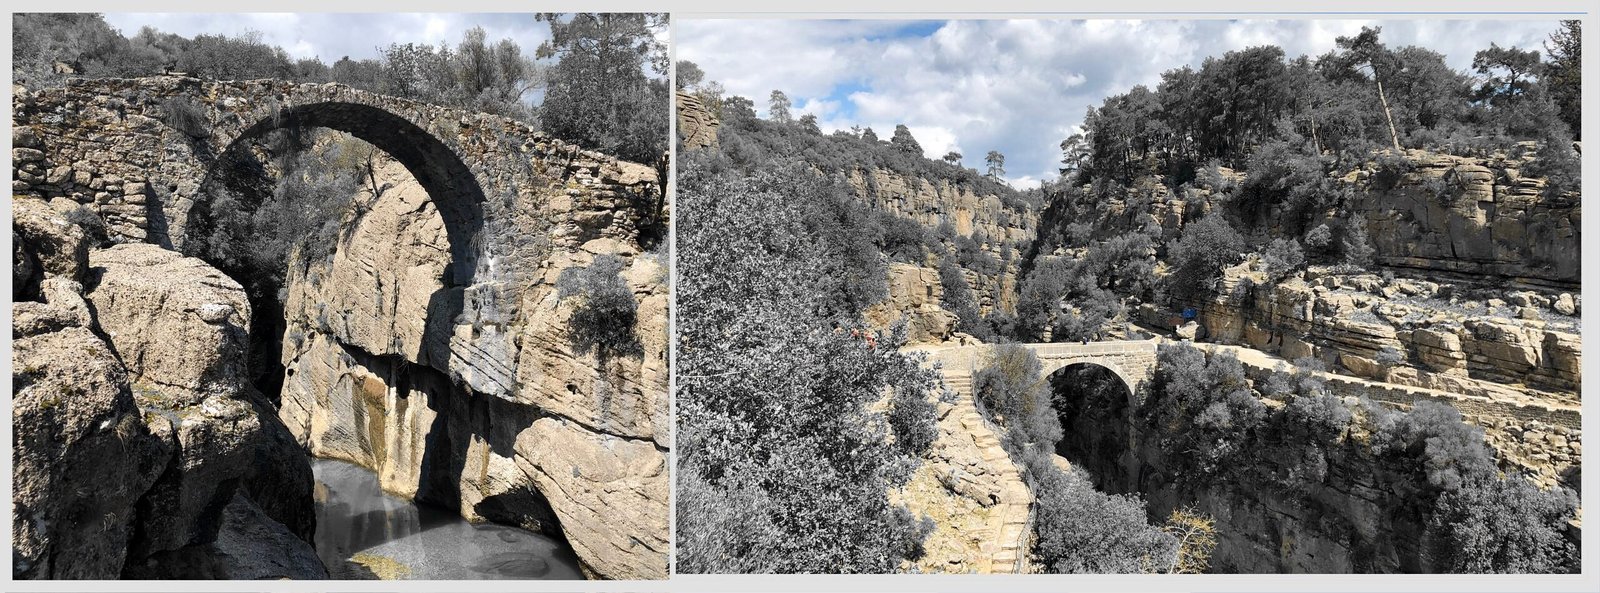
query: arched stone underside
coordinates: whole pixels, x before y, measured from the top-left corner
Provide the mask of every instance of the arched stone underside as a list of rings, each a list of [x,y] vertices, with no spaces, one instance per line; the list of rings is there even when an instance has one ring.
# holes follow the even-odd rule
[[[247,150],[271,130],[321,127],[347,132],[394,156],[423,187],[443,224],[451,260],[438,275],[441,285],[399,320],[393,295],[344,298],[316,339],[331,351],[323,358],[301,360],[301,368],[326,368],[327,386],[348,384],[387,364],[397,369],[419,365],[441,371],[440,393],[469,390],[473,398],[451,400],[464,411],[448,429],[453,446],[435,451],[444,467],[469,466],[490,473],[461,472],[462,505],[519,500],[515,495],[532,489],[546,497],[579,557],[594,573],[611,578],[665,578],[667,569],[667,501],[670,442],[664,321],[667,299],[658,264],[646,256],[666,222],[655,169],[564,144],[514,120],[384,96],[336,84],[299,84],[273,80],[213,81],[164,76],[135,79],[72,80],[66,87],[16,91],[13,108],[14,194],[77,202],[101,216],[113,241],[153,243],[169,249],[183,249],[191,212],[208,198],[208,178],[228,175],[229,151]],[[553,286],[564,269],[586,265],[599,254],[619,256],[641,311],[636,327],[644,353],[601,361],[573,351],[566,323],[573,306]],[[349,329],[415,324],[425,316],[425,327],[403,345]],[[305,446],[309,430],[286,404],[279,413]],[[285,339],[286,357],[302,356],[304,348]],[[386,429],[418,434],[431,429],[425,424]],[[399,383],[373,395],[395,400]],[[477,414],[495,405],[517,413]],[[380,280],[378,292],[398,289]],[[349,368],[328,365],[354,359]],[[339,433],[363,428],[339,425]],[[359,350],[341,357],[344,346]],[[373,414],[379,421],[400,416]]]
[[[477,181],[477,175],[450,146],[406,118],[376,106],[366,104],[331,101],[286,107],[261,119],[241,132],[222,152],[221,156],[208,171],[209,178],[218,166],[228,166],[226,155],[242,148],[242,144],[258,139],[275,130],[301,128],[326,128],[348,133],[391,155],[409,171],[426,191],[443,219],[450,243],[454,274],[447,274],[446,282],[450,284],[470,283],[472,272],[476,270],[474,246],[484,222],[484,191]]]

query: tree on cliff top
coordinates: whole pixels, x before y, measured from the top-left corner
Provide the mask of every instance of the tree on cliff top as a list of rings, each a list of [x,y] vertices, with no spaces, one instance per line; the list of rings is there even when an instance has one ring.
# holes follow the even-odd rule
[[[1567,124],[1574,138],[1581,140],[1581,20],[1562,20],[1560,29],[1551,35],[1544,47],[1549,60],[1544,76],[1553,99],[1558,107],[1560,116]]]
[[[891,144],[900,150],[909,154],[920,156],[924,155],[920,145],[914,138],[906,125],[902,124],[898,124],[895,129],[891,140]]]
[[[659,75],[667,71],[665,47],[655,36],[668,23],[666,15],[639,13],[579,13],[569,16],[553,13],[539,13],[535,18],[549,24],[552,37],[537,48],[538,58],[558,58],[539,115],[543,127],[554,136],[634,162],[653,163],[667,151],[670,93],[666,81],[645,75],[645,67]]]
[[[773,89],[769,96],[769,119],[778,123],[788,123],[792,121],[790,110],[791,106],[791,101],[783,91]]]
[[[1380,27],[1363,27],[1357,36],[1341,36],[1336,39],[1337,45],[1344,51],[1343,58],[1350,64],[1364,65],[1370,70],[1388,127],[1393,148],[1397,152],[1402,150],[1398,133],[1382,82],[1399,67],[1392,53],[1379,41]]]
[[[1005,158],[1003,154],[996,150],[992,150],[987,153],[985,160],[987,170],[986,175],[992,178],[999,179],[1005,175],[1004,162],[1005,164]]]
[[[680,60],[676,62],[675,73],[675,82],[677,90],[686,90],[694,87],[699,84],[704,79],[705,73],[698,65],[691,61],[685,60]]]
[[[802,116],[799,121],[800,126],[807,132],[813,134],[821,134],[817,116],[809,113]]]

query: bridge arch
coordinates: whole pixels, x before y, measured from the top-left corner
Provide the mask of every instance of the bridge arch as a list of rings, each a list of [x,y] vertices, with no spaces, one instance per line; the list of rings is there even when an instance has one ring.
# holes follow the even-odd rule
[[[1095,479],[1099,487],[1114,492],[1130,492],[1135,485],[1127,481],[1128,469],[1138,467],[1134,449],[1136,444],[1134,420],[1141,402],[1137,395],[1140,386],[1129,381],[1126,374],[1115,369],[1116,364],[1105,360],[1082,360],[1061,365],[1046,375],[1051,391],[1056,415],[1062,426],[1062,438],[1056,445],[1056,453],[1087,470]]]
[[[410,118],[380,106],[345,100],[328,100],[282,106],[271,105],[243,114],[220,118],[215,141],[218,150],[215,158],[203,159],[204,173],[199,189],[203,193],[234,173],[231,169],[241,161],[251,143],[274,131],[322,128],[346,132],[388,154],[405,167],[423,188],[443,220],[451,251],[451,264],[442,278],[447,286],[461,286],[471,283],[476,264],[476,249],[485,220],[484,206],[487,198],[478,174],[447,141],[420,126]],[[190,236],[197,223],[205,219],[209,200],[197,195],[182,216],[184,237]],[[241,185],[259,185],[254,179]],[[235,130],[233,124],[246,124]]]

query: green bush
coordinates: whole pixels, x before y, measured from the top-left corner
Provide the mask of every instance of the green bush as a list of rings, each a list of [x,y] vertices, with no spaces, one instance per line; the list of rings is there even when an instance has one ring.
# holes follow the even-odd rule
[[[919,391],[903,389],[897,389],[892,399],[889,414],[889,424],[897,446],[909,456],[919,457],[928,451],[938,434],[936,411],[936,406]]]
[[[558,279],[558,297],[563,300],[577,297],[569,323],[570,338],[577,352],[584,354],[595,352],[601,355],[634,353],[639,347],[634,331],[637,312],[637,303],[632,292],[620,275],[622,261],[614,255],[599,255],[589,266],[564,269]]]
[[[721,150],[689,154],[679,170],[678,269],[678,467],[688,480],[678,493],[677,563],[681,572],[848,573],[890,572],[921,553],[921,542],[933,528],[889,500],[889,493],[907,483],[921,459],[914,453],[932,440],[934,374],[901,350],[905,331],[874,332],[862,327],[859,310],[839,304],[844,265],[837,256],[841,219],[830,212],[835,185],[794,162],[757,161],[740,171],[725,142]],[[889,393],[894,394],[887,421],[875,421],[874,407]]]
[[[1052,574],[1095,574],[1165,573],[1176,558],[1178,542],[1175,538],[1147,522],[1145,502],[1137,496],[1110,495],[1096,491],[1087,477],[1078,469],[1064,473],[1041,455],[1037,455],[1030,465],[1029,474],[1035,477],[1036,509],[1034,552]]]
[[[1262,255],[1262,260],[1265,265],[1268,278],[1272,281],[1279,281],[1291,275],[1303,267],[1305,262],[1304,253],[1298,242],[1291,239],[1285,239],[1279,238],[1272,241]]]
[[[1213,214],[1185,226],[1182,235],[1167,248],[1167,257],[1174,267],[1165,282],[1166,293],[1174,304],[1188,305],[1198,302],[1208,295],[1216,280],[1220,278],[1224,269],[1241,261],[1246,245],[1244,238],[1219,215]]]
[[[1475,479],[1441,495],[1435,504],[1427,527],[1432,545],[1429,550],[1438,569],[1454,573],[1569,573],[1577,571],[1579,560],[1578,548],[1563,533],[1567,521],[1576,515],[1577,496],[1563,489],[1544,491],[1526,480],[1516,477],[1501,479],[1486,476]]]

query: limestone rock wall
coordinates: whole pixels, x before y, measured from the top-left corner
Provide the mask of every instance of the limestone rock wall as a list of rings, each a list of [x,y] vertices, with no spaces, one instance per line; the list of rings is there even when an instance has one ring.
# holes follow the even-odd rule
[[[1442,273],[1495,277],[1534,286],[1576,290],[1581,276],[1581,201],[1578,195],[1543,197],[1545,180],[1520,175],[1527,160],[1503,157],[1469,158],[1411,150],[1405,154],[1413,169],[1394,181],[1379,182],[1380,176],[1372,166],[1349,174],[1345,181],[1356,190],[1351,208],[1366,215],[1371,239],[1381,264]]]
[[[1028,209],[1006,205],[998,196],[973,194],[969,189],[945,181],[931,182],[881,169],[852,171],[846,180],[864,200],[873,201],[874,207],[912,220],[932,231],[948,219],[959,235],[980,242],[977,247],[999,264],[997,270],[979,270],[963,267],[963,277],[977,302],[979,313],[986,315],[995,311],[1014,312],[1018,290],[1018,276],[1021,257],[1020,248],[1033,240],[1038,221],[1038,214]],[[933,290],[942,295],[937,268],[922,267],[923,272],[909,273],[905,264],[891,263],[889,274],[891,296],[867,316],[872,323],[904,317],[929,321],[929,316],[921,308],[927,303],[907,301],[907,293]],[[921,262],[925,266],[937,266],[937,261]],[[899,308],[898,315],[888,313],[891,308]],[[946,248],[953,253],[955,246],[947,244]],[[936,306],[940,301],[936,298],[931,301]]]
[[[895,262],[888,265],[889,296],[885,301],[875,304],[865,312],[866,321],[874,327],[885,328],[903,320],[907,323],[908,331],[907,339],[909,344],[936,344],[949,339],[956,326],[956,316],[941,307],[943,288],[936,269]]]
[[[1026,209],[1007,206],[998,196],[975,194],[968,188],[945,181],[932,182],[882,169],[875,169],[870,171],[854,170],[846,178],[859,195],[874,202],[880,209],[914,220],[930,229],[937,227],[945,220],[949,220],[959,235],[970,236],[981,230],[993,241],[1029,242],[1033,240],[1038,220],[1037,214]]]
[[[635,239],[601,226],[600,238],[555,247],[547,259],[511,272],[513,280],[494,284],[496,308],[473,305],[477,288],[453,289],[440,282],[449,259],[445,226],[426,193],[392,162],[378,172],[391,186],[378,199],[358,198],[372,208],[346,217],[345,241],[328,261],[303,262],[289,282],[283,360],[286,370],[281,416],[299,441],[314,455],[346,460],[373,469],[387,491],[459,508],[464,517],[509,523],[564,536],[591,573],[610,578],[664,578],[666,574],[670,426],[665,325],[668,305],[664,266],[654,256],[640,253]],[[568,327],[574,299],[559,299],[555,285],[562,270],[589,264],[598,255],[616,255],[626,262],[622,274],[638,301],[635,354],[605,356],[576,352]],[[554,199],[597,201],[603,197],[561,194]]]
[[[1488,303],[1459,296],[1454,285],[1407,279],[1387,280],[1372,274],[1342,275],[1316,271],[1271,284],[1247,262],[1226,272],[1212,299],[1203,304],[1200,317],[1207,341],[1247,345],[1292,360],[1310,355],[1357,376],[1517,404],[1541,401],[1556,404],[1577,404],[1581,377],[1581,339],[1576,318],[1552,308],[1539,308],[1535,293],[1520,294],[1527,304],[1517,307],[1493,298]],[[1379,354],[1389,348],[1400,356],[1399,363],[1379,364]]]

